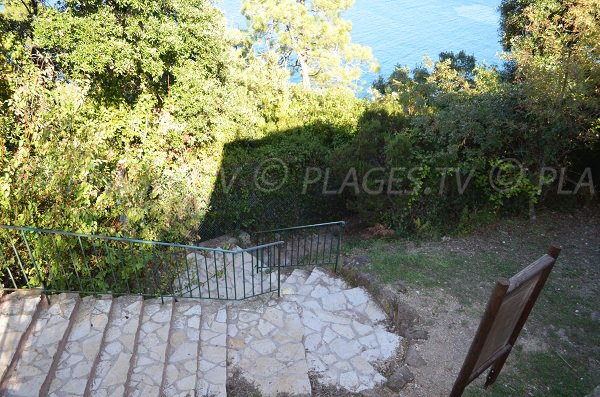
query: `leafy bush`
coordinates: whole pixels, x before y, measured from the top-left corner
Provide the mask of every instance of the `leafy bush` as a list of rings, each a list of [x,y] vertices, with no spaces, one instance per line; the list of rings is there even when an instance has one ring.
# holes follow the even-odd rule
[[[307,170],[313,168],[324,170],[329,166],[329,158],[335,148],[350,140],[365,103],[348,91],[317,93],[294,89],[292,99],[285,115],[275,123],[279,130],[264,133],[264,137],[260,139],[237,140],[224,146],[221,167],[209,206],[209,211],[201,225],[200,232],[201,238],[210,238],[222,233],[241,229],[252,230],[289,226],[338,218],[344,212],[339,197],[324,195],[320,184],[305,185]]]

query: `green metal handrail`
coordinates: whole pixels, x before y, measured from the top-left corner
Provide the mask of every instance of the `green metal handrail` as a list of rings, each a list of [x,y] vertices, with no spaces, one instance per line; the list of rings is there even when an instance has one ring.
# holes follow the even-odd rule
[[[333,266],[336,273],[339,266],[342,237],[345,226],[345,222],[339,221],[335,222],[323,223],[262,231],[254,234],[255,238],[259,244],[263,242],[275,239],[284,241],[283,252],[283,259],[280,267],[319,266]]]
[[[86,294],[97,294],[110,293],[116,295],[128,294],[157,297],[192,298],[239,300],[274,292],[280,293],[280,248],[286,243],[282,241],[272,242],[245,249],[232,250],[117,237],[103,236],[25,227],[0,225],[0,289],[11,290],[27,288],[41,288],[47,293],[74,292]]]

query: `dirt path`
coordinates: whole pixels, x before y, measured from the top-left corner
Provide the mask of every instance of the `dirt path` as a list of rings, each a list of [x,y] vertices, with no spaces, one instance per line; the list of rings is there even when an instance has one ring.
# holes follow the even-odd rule
[[[465,311],[463,306],[455,297],[442,291],[412,289],[405,294],[405,302],[416,309],[420,317],[424,320],[421,327],[429,333],[429,339],[422,341],[417,341],[413,346],[427,364],[423,366],[416,367],[408,365],[415,377],[415,381],[408,384],[400,395],[410,397],[422,397],[447,396],[453,385],[471,343],[479,322],[479,317],[474,316],[471,310]],[[547,344],[525,330],[518,342],[528,352],[547,350]],[[483,387],[483,376],[475,383],[475,387]],[[483,313],[484,305],[478,305],[472,308]],[[506,368],[511,368],[509,363]]]

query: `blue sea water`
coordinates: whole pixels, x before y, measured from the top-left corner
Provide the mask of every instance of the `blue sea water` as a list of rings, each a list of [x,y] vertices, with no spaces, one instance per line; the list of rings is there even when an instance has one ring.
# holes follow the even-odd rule
[[[413,67],[422,62],[424,56],[427,55],[436,60],[440,52],[465,50],[468,54],[474,55],[479,63],[484,62],[488,65],[501,64],[498,28],[499,15],[497,8],[501,0],[356,0],[354,7],[345,13],[345,17],[353,22],[352,38],[354,42],[370,47],[380,66],[380,73],[385,76],[389,75],[397,64]],[[221,6],[231,27],[244,28],[246,24],[245,18],[240,14],[241,0],[222,0]],[[364,80],[369,84],[377,74],[363,75]]]

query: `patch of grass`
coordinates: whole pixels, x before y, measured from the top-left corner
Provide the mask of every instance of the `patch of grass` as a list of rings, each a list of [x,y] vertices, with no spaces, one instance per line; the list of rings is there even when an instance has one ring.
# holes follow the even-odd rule
[[[595,385],[589,377],[582,377],[577,373],[584,373],[585,369],[582,365],[576,366],[565,363],[554,351],[525,353],[515,349],[507,361],[507,365],[494,384],[486,390],[475,384],[469,386],[464,395],[468,397],[480,396],[485,397],[524,396],[554,396],[559,397],[584,396],[592,390]],[[507,368],[510,361],[517,364],[511,368]]]
[[[371,246],[375,240],[369,240],[354,238],[352,239],[348,239],[344,240],[344,243],[342,247],[342,252],[345,254],[349,253],[352,249],[357,248],[367,248]]]
[[[462,256],[456,253],[449,253],[445,255],[416,252],[408,252],[402,247],[397,247],[392,244],[377,240],[373,242],[367,250],[373,262],[367,271],[377,276],[381,282],[386,283],[401,280],[411,285],[421,288],[441,287],[450,289],[460,299],[480,297],[482,292],[478,285],[483,282],[491,285],[500,276],[507,277],[516,271],[521,266],[516,262],[510,262],[493,255],[484,254],[476,258]]]

